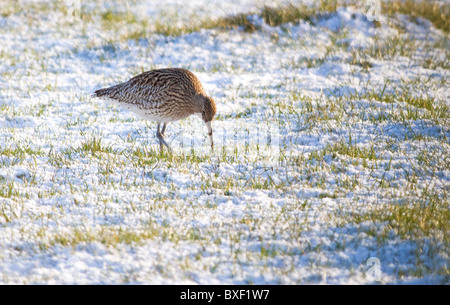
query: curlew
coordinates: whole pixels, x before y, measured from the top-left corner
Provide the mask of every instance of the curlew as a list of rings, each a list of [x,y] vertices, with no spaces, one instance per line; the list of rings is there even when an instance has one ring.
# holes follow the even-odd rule
[[[128,81],[111,87],[95,91],[92,97],[104,99],[111,101],[124,107],[136,113],[145,119],[157,122],[157,129],[156,136],[159,141],[161,152],[164,144],[170,152],[171,149],[164,138],[164,134],[167,124],[171,122],[183,119],[193,114],[200,116],[207,126],[210,141],[212,150],[214,147],[212,126],[211,124],[216,112],[215,100],[207,96],[199,79],[191,72],[185,69],[179,68],[168,68],[148,71],[134,77]]]

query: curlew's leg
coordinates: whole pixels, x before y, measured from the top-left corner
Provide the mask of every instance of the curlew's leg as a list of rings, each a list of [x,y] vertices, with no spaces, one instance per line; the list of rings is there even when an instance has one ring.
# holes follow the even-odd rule
[[[167,124],[168,123],[164,123],[162,127],[161,133],[164,138],[164,134]]]
[[[211,149],[214,150],[213,132],[212,130],[211,121],[207,122],[206,123],[206,127],[207,125],[209,140],[210,138]]]
[[[157,131],[156,135],[160,143],[160,147],[161,153],[163,149],[163,145],[165,145],[169,151],[170,152],[172,151],[164,139],[164,135],[165,129],[167,124],[165,122],[162,129],[162,132],[160,132],[160,123],[158,123],[157,126]]]

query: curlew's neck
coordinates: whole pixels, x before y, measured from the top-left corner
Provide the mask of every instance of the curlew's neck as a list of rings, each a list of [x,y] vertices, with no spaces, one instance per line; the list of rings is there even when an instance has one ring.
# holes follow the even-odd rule
[[[204,105],[206,97],[206,96],[202,94],[198,94],[194,96],[194,103],[193,107],[194,113],[202,113],[203,109],[204,109]]]

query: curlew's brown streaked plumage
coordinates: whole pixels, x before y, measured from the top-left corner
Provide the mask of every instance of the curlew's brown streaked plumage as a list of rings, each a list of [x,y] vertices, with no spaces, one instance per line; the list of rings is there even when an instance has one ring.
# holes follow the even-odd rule
[[[169,122],[180,120],[185,118],[193,114],[198,114],[207,125],[211,146],[214,147],[211,123],[216,112],[216,106],[214,100],[207,96],[200,81],[193,73],[185,69],[179,68],[168,68],[148,71],[134,77],[128,81],[108,88],[98,90],[91,96],[109,100],[125,107],[146,119],[157,122],[157,131],[156,135],[160,143],[161,151],[164,145],[170,150],[169,146],[164,139],[164,134],[166,127]],[[159,129],[162,123],[162,130]]]

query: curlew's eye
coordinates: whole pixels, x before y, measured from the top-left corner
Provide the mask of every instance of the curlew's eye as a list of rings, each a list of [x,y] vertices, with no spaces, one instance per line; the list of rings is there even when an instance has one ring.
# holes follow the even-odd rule
[[[206,112],[204,111],[202,111],[202,117],[205,118],[206,114]]]

